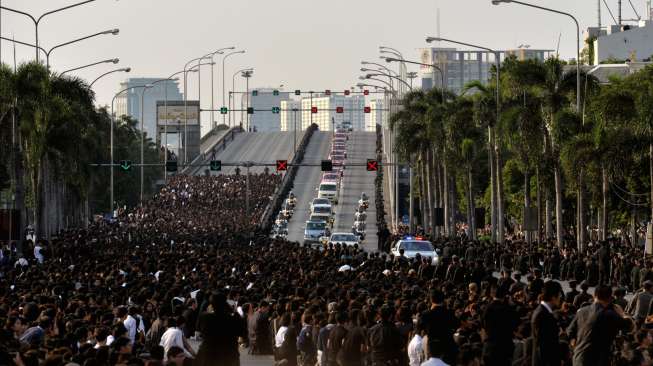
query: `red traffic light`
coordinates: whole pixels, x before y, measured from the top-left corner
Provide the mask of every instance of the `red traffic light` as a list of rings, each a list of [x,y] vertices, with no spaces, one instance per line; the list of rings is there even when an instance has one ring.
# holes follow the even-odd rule
[[[364,90],[363,93],[365,95],[369,95],[369,90]]]
[[[277,160],[276,163],[276,170],[279,171],[286,171],[288,167],[288,163],[287,160]]]
[[[318,108],[314,106],[312,107],[311,108],[311,113],[315,114],[318,113]]]
[[[331,95],[331,90],[327,89],[326,91],[325,89],[325,95]]]
[[[367,106],[365,106],[364,109],[364,113],[371,113],[371,107]]]
[[[336,113],[342,113],[344,112],[344,108],[342,107],[336,107]]]
[[[344,95],[346,95],[346,96],[350,95],[350,90],[346,89],[345,91],[344,89]]]
[[[373,159],[368,159],[366,169],[367,167],[367,171],[378,171],[378,161]]]

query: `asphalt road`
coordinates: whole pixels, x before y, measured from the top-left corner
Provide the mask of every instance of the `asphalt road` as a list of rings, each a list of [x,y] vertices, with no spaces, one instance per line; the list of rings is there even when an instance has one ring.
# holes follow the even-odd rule
[[[294,133],[288,132],[243,132],[236,135],[235,140],[227,143],[227,148],[216,155],[216,160],[221,160],[223,164],[221,172],[209,172],[213,175],[218,174],[234,174],[236,167],[224,166],[225,163],[245,162],[247,161],[268,163],[273,164],[278,160],[291,160],[293,155],[293,150],[294,146],[293,141]],[[255,173],[263,172],[265,166],[250,167],[250,172]],[[203,167],[195,171],[195,174],[203,174],[208,167]],[[275,172],[275,166],[269,166],[271,172]],[[298,134],[296,138],[301,139],[302,134]],[[241,168],[241,172],[245,174],[245,168]],[[208,160],[204,162],[207,164],[211,157],[207,156]]]
[[[368,195],[370,204],[367,211],[366,232],[366,236],[363,242],[363,248],[368,251],[376,251],[378,243],[376,221],[376,212],[374,188],[375,173],[367,171],[365,166],[350,166],[345,169],[340,194],[339,204],[336,209],[336,215],[334,228],[333,232],[350,232],[354,221],[354,213],[358,205],[358,201],[362,192],[364,192]],[[376,132],[368,132],[358,131],[351,133],[347,144],[347,154],[346,163],[366,163],[367,159],[371,159],[375,158],[376,139]]]
[[[310,201],[317,196],[316,188],[320,182],[322,174],[320,166],[302,166],[299,169],[295,178],[292,191],[297,198],[297,203],[295,207],[293,216],[288,224],[288,240],[303,243],[304,228],[310,214]],[[306,163],[318,163],[327,158],[329,152],[332,136],[332,132],[326,132],[316,131],[313,135],[307,147],[303,162]]]

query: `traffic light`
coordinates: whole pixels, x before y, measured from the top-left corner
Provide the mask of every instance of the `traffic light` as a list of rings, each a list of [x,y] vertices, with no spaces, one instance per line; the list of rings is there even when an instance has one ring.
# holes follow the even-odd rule
[[[132,162],[129,160],[123,160],[121,161],[120,162],[120,166],[121,170],[126,172],[130,171],[132,166]]]
[[[364,89],[363,94],[367,96],[368,94],[369,96],[369,90],[365,90]]]
[[[366,164],[367,171],[378,171],[378,161],[374,159],[368,159],[367,162],[367,166]]]
[[[273,96],[278,96],[279,95],[279,91],[277,90],[273,90]]]
[[[367,106],[365,106],[364,109],[364,113],[371,113],[371,107]]]
[[[280,112],[280,107],[272,107],[272,113],[277,114],[281,113]]]
[[[322,160],[321,163],[321,171],[325,172],[329,172],[332,171],[333,167],[332,162],[331,160]]]
[[[344,108],[342,107],[336,107],[336,113],[342,113],[344,112]]]
[[[318,113],[318,108],[316,106],[312,106],[314,107],[311,107],[311,113],[315,114]]]
[[[297,96],[301,95],[301,90],[296,90],[295,89],[294,94]]]
[[[288,164],[287,160],[277,160],[276,163],[276,170],[279,171],[286,171],[288,166]]]
[[[344,90],[344,95],[346,96],[350,95],[350,90],[346,89],[348,90]]]
[[[226,107],[221,107],[220,109],[220,113],[223,114],[223,115],[228,113],[228,108]]]
[[[221,171],[221,169],[222,165],[221,160],[214,160],[210,161],[210,170],[213,171]]]
[[[247,110],[247,114],[254,114],[254,108],[252,107],[248,107]]]
[[[326,91],[325,89],[325,95],[327,95],[327,96],[331,95],[331,90],[327,89]]]
[[[170,161],[170,160],[166,162],[166,171],[169,172],[176,172],[178,169],[177,161]]]
[[[252,92],[252,96],[258,96],[258,90],[253,90]]]

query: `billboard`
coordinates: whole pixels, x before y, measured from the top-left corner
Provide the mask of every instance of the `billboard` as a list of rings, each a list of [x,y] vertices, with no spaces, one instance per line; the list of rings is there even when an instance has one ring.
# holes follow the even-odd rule
[[[424,48],[420,50],[420,62],[423,64],[429,64],[429,65],[433,64],[432,49],[430,48]],[[433,71],[432,67],[421,65],[420,66],[420,70],[424,73],[432,73]]]
[[[200,112],[199,103],[196,101],[188,101],[186,106],[184,106],[183,102],[176,101],[167,103],[167,107],[162,101],[157,101],[157,126],[176,126],[188,124],[189,125],[199,125],[199,116]],[[186,120],[186,112],[187,114],[187,123]]]

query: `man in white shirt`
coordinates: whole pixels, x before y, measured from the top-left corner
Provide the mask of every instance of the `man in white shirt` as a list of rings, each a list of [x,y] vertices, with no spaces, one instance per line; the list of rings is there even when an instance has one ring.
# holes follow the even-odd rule
[[[421,366],[450,366],[445,363],[442,359],[444,352],[443,346],[437,342],[429,342],[427,337],[427,344],[423,344],[423,348],[425,345],[427,349],[427,354],[428,360],[422,363]]]
[[[129,338],[132,345],[134,344],[137,330],[137,325],[136,321],[132,316],[128,314],[128,310],[126,307],[122,306],[117,309],[116,314],[127,330],[127,337]]]
[[[161,338],[160,344],[164,349],[165,355],[173,347],[178,347],[184,350],[184,354],[188,357],[195,357],[195,353],[192,347],[189,343],[185,338],[181,329],[183,325],[184,321],[183,317],[178,317],[177,319],[171,318],[167,319],[167,324],[168,328],[166,330],[163,334]]]
[[[34,248],[34,256],[41,265],[44,261],[44,258],[41,252],[42,248],[40,244],[41,243],[37,243]]]
[[[419,366],[424,360],[424,356],[423,341],[424,331],[422,330],[417,333],[414,336],[408,344],[408,348],[409,366]]]

